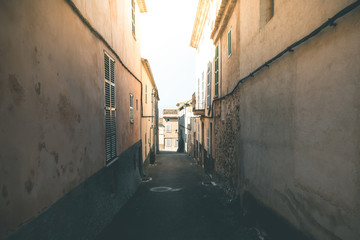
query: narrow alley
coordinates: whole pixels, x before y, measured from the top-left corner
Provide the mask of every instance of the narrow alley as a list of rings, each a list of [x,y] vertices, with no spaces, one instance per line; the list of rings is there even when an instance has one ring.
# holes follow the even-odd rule
[[[195,161],[186,154],[166,152],[158,154],[156,164],[148,167],[147,174],[151,180],[143,182],[134,196],[115,217],[111,224],[104,230],[96,240],[135,239],[180,239],[178,240],[187,239],[229,239],[254,240],[260,239],[258,230],[252,228],[241,226],[239,218],[231,208],[228,200],[219,186],[214,185],[209,176],[205,174],[202,168],[197,165]]]
[[[0,0],[0,240],[173,240],[360,240],[360,0],[95,0]]]

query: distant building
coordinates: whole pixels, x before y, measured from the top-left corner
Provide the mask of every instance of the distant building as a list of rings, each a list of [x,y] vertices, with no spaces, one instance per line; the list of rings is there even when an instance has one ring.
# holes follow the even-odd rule
[[[143,162],[149,161],[150,153],[151,152],[155,153],[158,152],[158,121],[158,106],[159,96],[158,92],[151,69],[150,65],[147,59],[141,58],[142,66],[142,88],[143,92],[142,97],[142,107],[143,105],[142,118],[141,132],[142,138],[142,156]]]
[[[164,151],[177,151],[178,149],[178,110],[176,109],[164,109],[163,111],[163,115],[164,135]]]
[[[179,147],[179,151],[182,152],[188,152],[188,141],[191,136],[190,137],[191,124],[190,126],[191,120],[192,116],[193,118],[192,105],[192,99],[190,99],[190,100],[178,103],[177,102],[178,112],[178,133],[179,139],[178,137]]]
[[[164,136],[165,132],[165,127],[163,123],[164,119],[163,118],[159,118],[159,124],[158,122],[159,130],[159,150],[162,151],[165,149],[165,134]]]

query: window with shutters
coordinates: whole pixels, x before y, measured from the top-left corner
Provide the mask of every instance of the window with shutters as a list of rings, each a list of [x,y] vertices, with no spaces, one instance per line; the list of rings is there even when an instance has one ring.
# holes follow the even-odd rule
[[[215,82],[214,87],[215,85],[215,97],[218,97],[219,95],[219,45],[217,45],[215,49]]]
[[[211,62],[208,63],[207,76],[207,108],[210,108],[211,106],[211,74],[212,76],[211,67]]]
[[[147,153],[147,133],[145,133],[145,143],[144,141],[145,149],[145,157]]]
[[[171,133],[171,124],[167,124],[166,127],[166,131],[167,133]]]
[[[145,103],[147,103],[148,94],[147,87],[147,83],[145,86]]]
[[[260,0],[260,29],[262,29],[271,19],[274,15],[274,0]]]
[[[174,147],[178,147],[178,139],[174,139]]]
[[[231,28],[228,32],[228,58],[230,58],[232,52],[232,48],[231,35]]]
[[[165,139],[166,147],[171,147],[171,139]]]
[[[202,72],[202,76],[201,87],[201,104],[200,108],[203,109],[204,109],[205,99],[205,95],[204,91],[205,93],[204,78],[204,72]]]
[[[198,89],[197,94],[197,98],[196,101],[197,99],[196,105],[197,103],[197,109],[200,109],[200,80],[198,77],[197,81],[198,85],[197,83],[197,91]]]
[[[134,123],[133,108],[133,94],[130,93],[129,95],[130,97],[130,123]]]
[[[131,0],[132,10],[132,32],[135,36],[135,0]]]
[[[106,53],[104,53],[104,60],[105,74],[104,78],[105,86],[105,94],[104,92],[105,98],[105,144],[106,164],[112,160],[116,157],[116,113],[115,78],[115,61]]]

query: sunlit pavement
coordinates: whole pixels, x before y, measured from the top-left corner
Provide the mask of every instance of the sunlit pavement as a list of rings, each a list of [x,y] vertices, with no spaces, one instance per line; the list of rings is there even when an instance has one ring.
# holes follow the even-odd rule
[[[156,164],[148,167],[146,171],[147,175],[152,180],[143,182],[136,193],[116,216],[110,225],[98,236],[97,240],[126,239],[238,239],[259,239],[256,229],[246,227],[241,224],[239,218],[229,206],[228,201],[219,187],[211,183],[209,177],[204,173],[202,168],[196,165],[195,161],[186,154],[164,152],[157,155]]]

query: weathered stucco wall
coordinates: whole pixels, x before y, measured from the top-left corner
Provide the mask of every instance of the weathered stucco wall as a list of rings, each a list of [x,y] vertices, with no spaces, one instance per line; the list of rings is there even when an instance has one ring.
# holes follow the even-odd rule
[[[0,144],[1,148],[0,155],[0,238],[16,230],[18,226],[30,220],[99,170],[105,166],[104,78],[104,51],[108,52],[115,60],[115,69],[117,116],[117,154],[120,154],[140,140],[140,111],[134,110],[135,124],[129,124],[129,93],[134,93],[134,99],[140,99],[140,84],[121,65],[111,52],[80,20],[65,1],[45,1],[37,0],[32,2],[22,1],[1,1],[0,6],[1,35],[0,40]],[[124,61],[135,74],[139,73],[140,59],[138,44],[132,36],[130,23],[130,33],[125,36],[118,36],[123,30],[113,21],[113,29],[109,29],[105,23],[100,27],[111,33],[112,39],[104,32],[105,39],[109,42],[114,38],[114,47],[123,58],[130,57],[129,51],[135,49],[136,56],[130,61]],[[92,6],[93,10],[106,6],[107,0],[98,7]],[[103,15],[95,14],[94,19],[101,19]],[[118,22],[127,17],[120,14]],[[137,56],[139,63],[135,64]],[[116,6],[120,9],[125,6]],[[132,37],[130,42],[128,36]]]
[[[248,192],[264,205],[271,209],[308,235],[316,239],[358,239],[360,235],[359,227],[360,221],[360,153],[359,149],[360,103],[360,87],[359,82],[360,70],[357,64],[360,60],[360,9],[356,9],[336,22],[338,26],[329,28],[275,62],[241,85],[234,95],[222,101],[223,111],[216,102],[215,143],[216,171],[226,178],[232,194]],[[258,1],[241,1],[240,31],[241,47],[240,74],[244,77],[292,43],[309,33],[347,5],[353,1],[340,1],[325,5],[320,1],[293,2],[285,1],[275,1],[275,15],[260,32],[258,24]]]
[[[152,101],[153,95],[152,96],[154,86],[152,84],[149,76],[143,64],[141,68],[143,91],[143,113],[141,129],[142,141],[142,152],[143,150],[142,158],[144,163],[149,156],[150,150],[154,145],[154,124],[155,126],[153,107],[155,106]],[[146,133],[146,138],[144,137]]]

